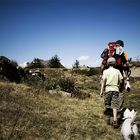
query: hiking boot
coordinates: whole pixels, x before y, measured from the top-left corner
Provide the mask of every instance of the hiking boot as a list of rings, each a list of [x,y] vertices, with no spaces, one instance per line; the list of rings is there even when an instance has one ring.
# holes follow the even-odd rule
[[[113,112],[111,108],[106,108],[104,111],[104,115],[112,117],[113,116]]]
[[[118,121],[113,121],[113,128],[118,128],[119,126],[117,122]]]

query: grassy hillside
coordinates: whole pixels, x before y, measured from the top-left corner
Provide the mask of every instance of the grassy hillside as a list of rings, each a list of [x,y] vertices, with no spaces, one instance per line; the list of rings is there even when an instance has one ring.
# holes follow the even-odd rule
[[[26,81],[21,84],[18,84],[6,82],[0,82],[0,114],[1,118],[0,125],[2,129],[0,129],[0,135],[1,139],[16,140],[14,139],[31,140],[33,139],[38,140],[120,140],[120,129],[114,129],[110,126],[106,125],[103,114],[104,107],[103,102],[103,98],[99,98],[99,83],[97,75],[90,76],[86,76],[85,74],[74,73],[70,70],[41,69],[46,75],[46,79],[45,83],[40,81],[36,83],[33,78],[31,81]],[[83,97],[83,92],[85,98],[79,98],[79,96],[71,97],[64,97],[59,94],[49,94],[49,88],[55,89],[54,83],[58,82],[59,77],[65,76],[71,78],[74,82],[74,86],[80,90],[82,94],[79,95]],[[132,89],[130,93],[126,93],[125,106],[135,108],[140,115],[139,103],[140,105],[140,81],[135,80],[132,85]],[[139,118],[137,121],[140,124]],[[86,94],[91,96],[85,96]]]

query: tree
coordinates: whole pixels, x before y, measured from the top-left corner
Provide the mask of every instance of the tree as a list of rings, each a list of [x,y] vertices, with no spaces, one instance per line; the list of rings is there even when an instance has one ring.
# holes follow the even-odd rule
[[[5,78],[9,80],[9,81],[13,81],[19,83],[21,80],[21,78],[19,74],[19,70],[17,69],[18,65],[17,62],[9,59],[4,56],[0,56],[0,75],[4,80]]]
[[[76,60],[73,66],[73,68],[79,68],[80,65],[78,60]]]
[[[45,66],[44,65],[39,58],[34,58],[34,59],[31,63],[27,63],[27,67],[30,68],[44,68]]]
[[[63,67],[61,63],[60,62],[60,58],[56,55],[52,57],[49,61],[48,67],[49,66],[51,68],[62,68]]]
[[[12,60],[10,62],[13,67],[17,67],[18,65],[18,63],[16,61]]]

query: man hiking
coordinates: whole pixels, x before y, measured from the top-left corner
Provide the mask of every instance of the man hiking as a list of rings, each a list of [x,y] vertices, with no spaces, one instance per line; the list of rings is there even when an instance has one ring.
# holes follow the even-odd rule
[[[119,108],[119,86],[122,81],[123,78],[122,75],[118,69],[114,68],[116,64],[116,59],[112,57],[110,57],[107,61],[107,63],[109,67],[109,68],[103,71],[102,81],[101,83],[101,87],[100,96],[102,97],[104,92],[104,101],[106,110],[111,108],[113,111],[113,124],[114,128],[117,128],[118,127],[117,118],[117,111]],[[107,123],[110,124],[110,118],[108,118]]]
[[[118,40],[115,42],[110,42],[108,43],[108,47],[104,49],[104,50],[101,55],[102,61],[100,74],[100,78],[101,82],[102,80],[103,71],[108,68],[107,62],[108,58],[113,57],[115,58],[116,62],[115,68],[119,70],[121,73],[123,77],[123,81],[121,85],[119,90],[120,92],[120,110],[121,110],[123,105],[124,99],[123,101],[124,95],[124,93],[122,92],[125,88],[128,92],[130,89],[129,78],[130,72],[128,60],[128,57],[124,49],[124,42],[122,40]]]
[[[115,68],[117,68],[121,73],[124,77],[128,77],[129,68],[128,57],[128,56],[124,49],[124,42],[122,40],[118,40],[115,42],[109,42],[107,48],[105,48],[101,55],[102,60],[103,58],[101,66],[101,74],[100,72],[101,76],[103,72],[107,67],[108,69],[107,63],[107,59],[110,57],[114,57],[116,60],[116,64]]]

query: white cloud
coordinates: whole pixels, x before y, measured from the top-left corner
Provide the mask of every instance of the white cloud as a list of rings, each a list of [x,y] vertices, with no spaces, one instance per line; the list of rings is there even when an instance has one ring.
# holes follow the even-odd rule
[[[84,55],[82,56],[81,56],[77,58],[79,61],[88,60],[89,58],[89,56]]]
[[[23,68],[25,68],[27,66],[27,62],[25,62],[21,64],[18,65],[21,66]]]

